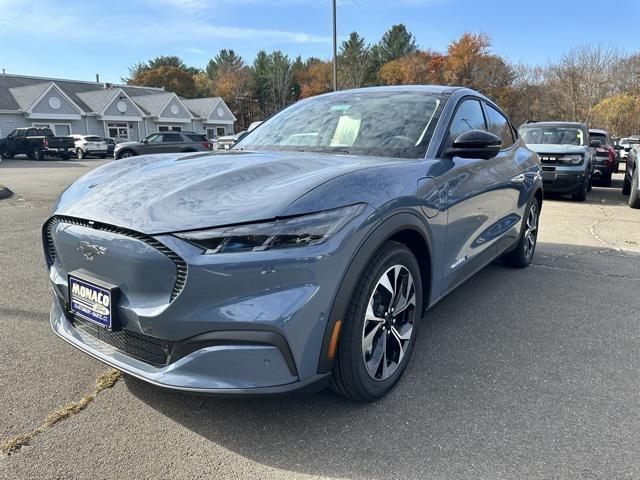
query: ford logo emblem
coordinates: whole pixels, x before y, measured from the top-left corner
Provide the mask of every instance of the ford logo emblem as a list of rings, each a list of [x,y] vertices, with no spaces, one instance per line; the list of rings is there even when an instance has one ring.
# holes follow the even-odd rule
[[[80,241],[77,245],[77,250],[83,254],[84,258],[92,262],[94,258],[99,255],[104,255],[106,248],[98,245],[92,244],[86,241]]]

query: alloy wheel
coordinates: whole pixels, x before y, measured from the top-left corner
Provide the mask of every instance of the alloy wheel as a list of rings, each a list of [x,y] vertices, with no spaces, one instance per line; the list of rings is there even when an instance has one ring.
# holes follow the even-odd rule
[[[386,380],[395,372],[401,363],[407,351],[413,332],[416,304],[416,294],[414,280],[408,269],[402,265],[394,265],[384,272],[376,284],[367,305],[362,335],[362,353],[366,369],[370,377],[378,381]]]
[[[527,216],[526,223],[525,238],[524,249],[524,253],[526,258],[530,258],[533,254],[535,247],[537,239],[538,217],[537,210],[537,206],[534,202],[530,208]]]

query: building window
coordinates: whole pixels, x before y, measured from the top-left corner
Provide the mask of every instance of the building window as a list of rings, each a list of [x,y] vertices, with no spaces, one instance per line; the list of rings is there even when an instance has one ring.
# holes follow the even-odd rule
[[[171,131],[176,132],[180,132],[182,131],[182,127],[180,126],[160,125],[158,127],[158,132],[169,132]]]
[[[107,137],[117,139],[122,139],[127,140],[129,139],[128,126],[126,123],[107,123]]]
[[[218,127],[216,128],[217,136],[224,136],[226,133],[225,128],[223,127]]]
[[[72,131],[70,124],[54,123],[35,123],[31,126],[37,128],[46,128],[51,129],[55,136],[67,136],[71,135]]]

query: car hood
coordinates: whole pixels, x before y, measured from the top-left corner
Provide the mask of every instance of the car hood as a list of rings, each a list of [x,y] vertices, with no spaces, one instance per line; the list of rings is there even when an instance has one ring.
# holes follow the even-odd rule
[[[54,209],[54,214],[71,216],[110,224],[150,234],[164,233],[263,220],[274,218],[288,205],[317,186],[332,179],[357,170],[400,161],[385,158],[291,152],[250,152],[228,151],[219,153],[146,155],[112,162],[96,169],[76,181],[60,197]],[[323,205],[318,205],[317,210],[323,210]]]
[[[128,146],[138,146],[143,145],[142,142],[129,141],[131,142],[126,142],[116,143],[115,146],[116,148],[120,148]]]
[[[527,144],[527,147],[531,150],[539,154],[562,154],[585,153],[590,148],[587,146],[566,145],[558,144]]]

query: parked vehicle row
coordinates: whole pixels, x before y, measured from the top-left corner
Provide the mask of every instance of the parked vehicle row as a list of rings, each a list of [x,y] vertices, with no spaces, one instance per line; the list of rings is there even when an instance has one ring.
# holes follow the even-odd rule
[[[67,136],[61,137],[56,137],[50,128],[17,128],[10,133],[6,138],[0,140],[0,155],[2,159],[12,159],[15,155],[24,154],[33,160],[44,160],[46,156],[55,157],[65,160],[70,159],[75,146],[74,139]]]

